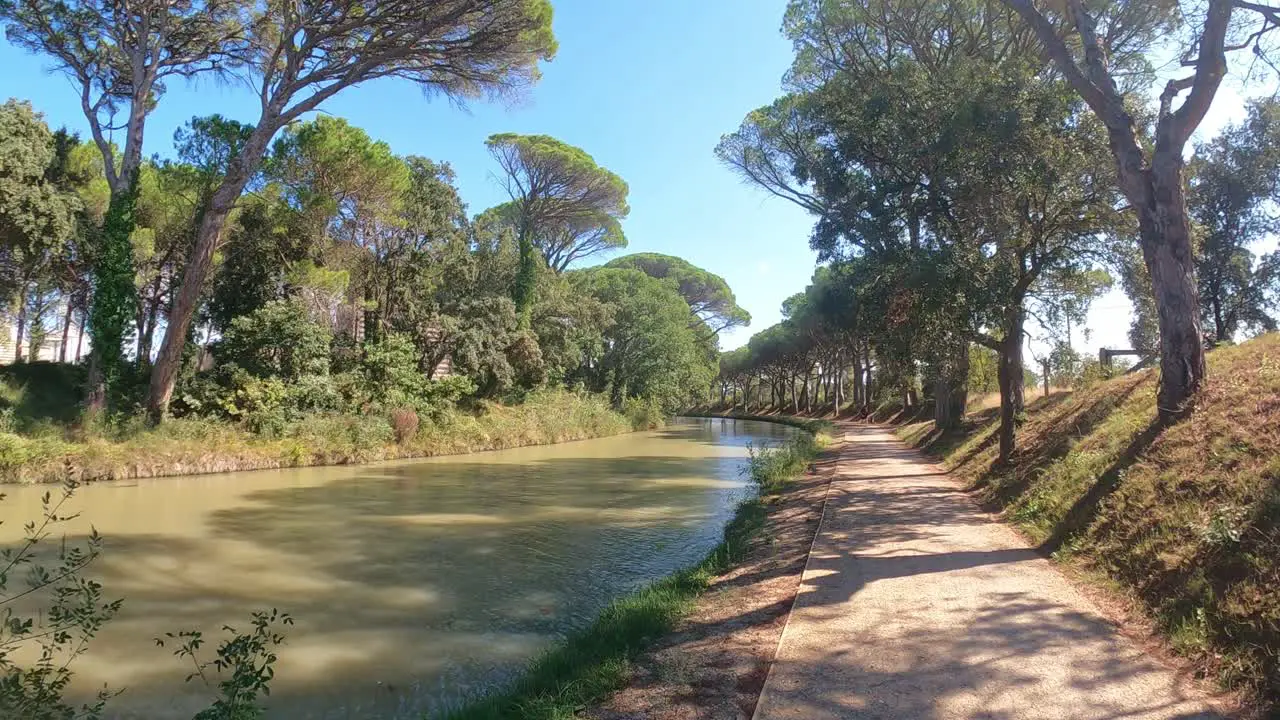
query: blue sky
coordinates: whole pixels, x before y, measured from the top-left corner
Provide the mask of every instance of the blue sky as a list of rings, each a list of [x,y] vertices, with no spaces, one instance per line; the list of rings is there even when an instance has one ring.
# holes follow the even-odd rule
[[[632,250],[676,254],[725,277],[754,318],[753,326],[724,337],[722,346],[730,349],[779,319],[781,301],[804,287],[813,272],[814,254],[807,248],[812,219],[796,207],[743,184],[714,158],[713,149],[720,136],[735,129],[747,112],[778,97],[781,78],[791,60],[791,47],[779,32],[785,0],[555,0],[555,30],[561,46],[556,60],[544,66],[544,79],[526,98],[512,105],[474,104],[464,111],[439,98],[429,99],[404,81],[377,82],[349,90],[324,106],[322,111],[344,117],[403,155],[415,154],[449,162],[457,172],[459,188],[473,215],[505,199],[493,176],[496,169],[482,142],[495,132],[546,133],[581,147],[629,182],[631,213],[624,225]],[[45,61],[0,41],[0,97],[29,98],[52,126],[66,125],[87,135],[75,92],[61,76],[47,74]],[[172,87],[149,122],[146,153],[170,154],[174,130],[192,117],[217,112],[252,123],[257,105],[242,88],[203,81],[197,85]],[[1118,289],[1096,303],[1089,319],[1090,338],[1077,335],[1077,349],[1093,354],[1099,346],[1125,346],[1130,304]],[[1244,116],[1241,95],[1229,80],[1200,134],[1211,137],[1224,122]]]

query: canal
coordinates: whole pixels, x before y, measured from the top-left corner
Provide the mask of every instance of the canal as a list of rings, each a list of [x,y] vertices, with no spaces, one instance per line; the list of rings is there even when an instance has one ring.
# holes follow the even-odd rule
[[[66,509],[81,515],[64,528],[72,541],[93,526],[105,537],[105,550],[91,571],[111,598],[123,597],[125,607],[76,663],[76,687],[86,698],[103,685],[124,691],[109,704],[107,718],[188,719],[212,699],[211,690],[183,680],[191,669],[153,641],[166,632],[202,630],[210,656],[223,624],[245,628],[252,610],[275,608],[293,615],[268,702],[268,719],[421,718],[503,685],[549,644],[591,621],[611,600],[700,559],[719,542],[723,527],[750,490],[742,474],[748,444],[778,443],[796,430],[774,424],[716,419],[682,419],[662,430],[556,445],[375,465],[238,473],[97,484],[80,489]],[[0,510],[0,542],[12,544],[25,521],[36,517],[45,487],[8,487]]]

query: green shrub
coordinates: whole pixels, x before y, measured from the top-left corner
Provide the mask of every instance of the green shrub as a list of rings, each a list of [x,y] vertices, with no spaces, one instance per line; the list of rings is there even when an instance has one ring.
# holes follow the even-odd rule
[[[270,694],[269,686],[274,676],[274,666],[278,659],[275,648],[284,643],[284,637],[275,627],[293,625],[292,617],[273,608],[268,611],[251,613],[251,631],[243,633],[230,626],[223,627],[230,637],[219,644],[214,660],[201,661],[200,651],[204,644],[203,632],[197,631],[166,633],[165,639],[156,638],[157,645],[163,647],[167,641],[178,644],[174,655],[189,662],[195,671],[186,678],[188,682],[198,679],[206,686],[214,687],[213,679],[220,678],[217,683],[218,697],[212,705],[194,716],[192,720],[257,720],[264,715],[258,697]]]
[[[283,420],[284,402],[288,394],[288,389],[283,380],[277,377],[259,377],[241,369],[232,367],[230,371],[230,387],[219,399],[219,406],[223,413],[234,419],[245,421],[254,416],[271,416],[280,415]]]
[[[419,353],[409,336],[398,333],[391,333],[382,340],[365,344],[360,369],[363,376],[368,401],[380,407],[388,407],[415,404],[422,394],[429,379],[419,366]]]
[[[660,401],[653,398],[629,397],[623,403],[622,414],[629,420],[633,429],[640,430],[652,429],[660,427],[667,421],[668,417],[662,408]]]
[[[348,409],[344,396],[333,376],[326,374],[313,374],[300,377],[288,384],[283,405],[291,411],[299,413],[338,412]]]
[[[32,423],[50,423],[64,427],[72,425],[79,420],[86,383],[86,374],[84,366],[49,362],[23,362],[0,367],[0,413],[9,418],[11,431],[26,432]]]
[[[473,394],[476,390],[476,385],[469,378],[462,376],[451,376],[427,382],[422,389],[418,406],[419,412],[428,415],[433,418],[442,418],[450,414],[460,400],[464,397]]]
[[[122,600],[106,600],[101,584],[83,577],[85,569],[102,553],[102,538],[93,531],[82,545],[52,542],[53,529],[70,518],[61,514],[63,505],[73,496],[78,484],[68,480],[60,492],[43,495],[41,517],[25,525],[23,541],[0,552],[0,561],[5,569],[0,575],[0,644],[0,716],[33,720],[61,720],[65,718],[98,719],[112,693],[103,689],[92,704],[76,707],[65,702],[62,696],[73,676],[70,663],[86,652],[89,641],[120,609]],[[35,611],[16,603],[27,595],[40,601]],[[34,657],[19,665],[12,657],[26,650]],[[23,577],[24,583],[12,582]]]
[[[806,431],[790,438],[777,447],[763,446],[758,448],[748,445],[748,461],[745,472],[763,492],[774,492],[788,481],[803,473],[808,466],[817,455],[820,449],[818,441],[814,436]]]
[[[432,416],[452,409],[461,397],[475,391],[475,385],[467,378],[458,375],[433,381],[420,367],[419,353],[409,336],[392,332],[383,341],[367,344],[358,376],[345,379],[348,383],[354,380],[359,384],[347,385],[346,395],[357,405],[387,410],[405,407],[413,408],[419,415]]]
[[[296,300],[271,301],[250,315],[234,318],[215,350],[215,357],[221,362],[235,364],[256,377],[277,377],[290,381],[306,375],[323,375],[329,372],[330,345],[333,339],[329,330],[311,319],[305,307]]]

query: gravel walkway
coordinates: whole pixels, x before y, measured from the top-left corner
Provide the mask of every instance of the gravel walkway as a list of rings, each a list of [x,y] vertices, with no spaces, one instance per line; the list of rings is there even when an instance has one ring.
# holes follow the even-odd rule
[[[946,473],[897,441],[887,429],[849,424],[842,427],[846,435],[819,532],[803,576],[802,585],[754,716],[756,720],[823,720],[833,718],[875,718],[911,720],[986,719],[1154,720],[1218,718],[1177,673],[1147,656],[1018,535],[979,508]]]

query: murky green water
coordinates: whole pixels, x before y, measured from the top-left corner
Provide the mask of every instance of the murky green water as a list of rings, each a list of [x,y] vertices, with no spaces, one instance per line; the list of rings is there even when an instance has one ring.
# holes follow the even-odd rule
[[[761,422],[684,420],[661,431],[559,445],[372,466],[258,472],[92,485],[79,491],[72,504],[83,514],[72,531],[83,532],[91,522],[107,539],[105,554],[94,569],[112,597],[125,597],[125,609],[75,665],[80,688],[125,688],[110,706],[109,718],[186,719],[211,700],[204,687],[183,682],[188,669],[152,640],[167,631],[198,628],[212,636],[225,624],[243,624],[251,610],[275,607],[294,615],[269,702],[271,718],[417,718],[502,683],[556,638],[591,621],[611,599],[700,559],[717,543],[735,505],[748,491],[740,474],[748,443],[777,442],[793,430]],[[8,488],[0,511],[0,541],[12,542],[22,519],[33,517],[45,487]]]

